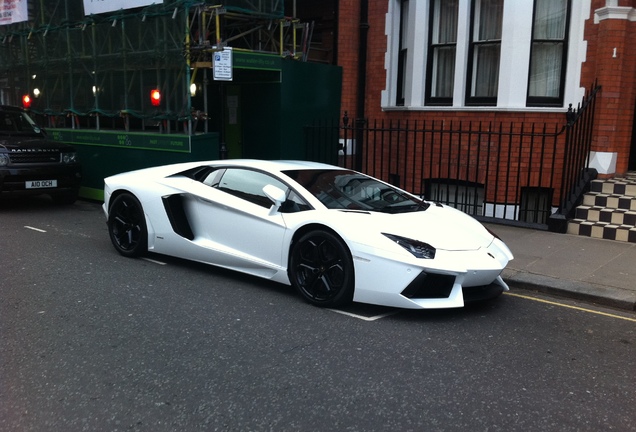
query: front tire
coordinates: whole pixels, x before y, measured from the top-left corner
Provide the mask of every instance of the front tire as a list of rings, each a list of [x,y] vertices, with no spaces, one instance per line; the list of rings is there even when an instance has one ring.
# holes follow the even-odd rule
[[[118,252],[123,255],[129,257],[137,257],[147,252],[147,229],[143,209],[140,202],[131,193],[122,193],[116,197],[110,207],[107,225],[111,241]]]
[[[328,231],[316,230],[304,234],[292,247],[290,256],[289,277],[292,284],[299,292],[305,300],[314,305],[324,307],[341,307],[352,302],[354,290],[354,271],[351,256],[347,247],[341,239]]]

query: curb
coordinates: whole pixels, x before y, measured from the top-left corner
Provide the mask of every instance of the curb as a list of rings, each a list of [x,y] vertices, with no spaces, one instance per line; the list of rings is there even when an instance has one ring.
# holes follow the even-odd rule
[[[619,288],[597,285],[585,282],[565,280],[524,272],[518,272],[502,276],[511,288],[513,288],[536,291],[553,295],[591,302],[615,308],[636,311],[636,292],[626,290]]]

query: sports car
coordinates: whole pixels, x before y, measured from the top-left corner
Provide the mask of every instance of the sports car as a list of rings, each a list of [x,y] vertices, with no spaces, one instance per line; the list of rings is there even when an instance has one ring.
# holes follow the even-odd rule
[[[503,241],[470,216],[452,208],[425,200],[377,179],[355,171],[325,164],[299,161],[221,160],[168,165],[124,173],[105,178],[104,207],[111,242],[120,254],[131,257],[153,252],[231,269],[293,286],[307,302],[318,306],[338,307],[354,302],[415,309],[462,307],[467,301],[494,298],[509,288],[499,274],[514,256]]]

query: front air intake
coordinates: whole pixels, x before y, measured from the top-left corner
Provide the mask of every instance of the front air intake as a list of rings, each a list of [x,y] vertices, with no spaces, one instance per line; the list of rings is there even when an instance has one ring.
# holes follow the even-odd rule
[[[446,275],[434,273],[430,273],[422,272],[400,294],[411,299],[423,298],[421,299],[444,298],[448,298],[451,292],[455,282],[455,276],[451,275]]]

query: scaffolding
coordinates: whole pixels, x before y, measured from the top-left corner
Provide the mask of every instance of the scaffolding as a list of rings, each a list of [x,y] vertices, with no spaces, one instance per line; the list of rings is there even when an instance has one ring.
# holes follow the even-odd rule
[[[192,133],[192,120],[206,118],[207,105],[202,112],[193,113],[191,102],[191,87],[199,69],[207,76],[214,52],[229,48],[305,60],[312,27],[284,15],[284,0],[234,0],[218,1],[167,0],[145,7],[97,15],[84,16],[83,0],[36,0],[28,3],[29,21],[0,26],[0,103],[17,105],[25,94],[31,95],[31,110],[48,127],[139,130],[151,129],[166,132]],[[154,88],[161,92],[161,107],[152,106],[149,95]]]

